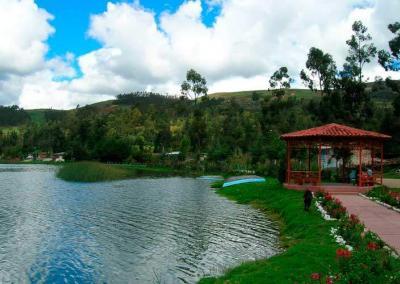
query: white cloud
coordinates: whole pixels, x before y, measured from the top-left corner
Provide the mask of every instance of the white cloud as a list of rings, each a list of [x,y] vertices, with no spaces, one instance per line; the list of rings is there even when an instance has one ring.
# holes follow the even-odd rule
[[[45,11],[37,7],[33,0],[21,0],[17,1],[7,0],[0,0],[0,97],[0,103],[4,104],[17,103],[24,83],[24,77],[37,71],[45,67],[46,63],[44,57],[48,49],[46,42],[47,38],[55,31],[48,22],[53,17]]]
[[[202,7],[200,1],[186,1],[175,13],[165,12],[160,15],[158,27],[155,15],[137,4],[109,4],[106,12],[93,17],[89,35],[102,43],[104,48],[91,53],[80,60],[85,76],[77,81],[79,88],[89,92],[105,90],[109,92],[127,91],[135,89],[146,89],[174,91],[178,89],[187,69],[194,68],[204,75],[209,80],[210,91],[237,90],[260,88],[266,88],[268,76],[281,66],[286,65],[295,77],[303,67],[309,48],[315,46],[331,53],[337,61],[339,65],[343,64],[347,51],[346,41],[350,36],[352,23],[356,20],[361,19],[368,25],[378,47],[384,47],[391,35],[385,30],[387,24],[396,20],[396,13],[384,13],[385,8],[397,12],[398,1],[393,0],[367,1],[332,1],[306,0],[293,2],[289,0],[273,1],[246,0],[219,0],[205,2],[209,5],[221,5],[221,13],[211,28],[202,23]],[[383,69],[371,64],[366,71],[368,76],[385,75]],[[104,78],[114,78],[107,86],[102,86]],[[297,85],[301,86],[299,79]]]
[[[53,17],[45,11],[37,7],[33,0],[22,0],[18,1],[4,0],[0,0],[0,74],[5,72],[17,74],[26,74],[37,70],[43,66],[44,62],[44,56],[48,48],[45,42],[50,35],[55,31],[49,24],[48,22]]]
[[[386,25],[399,19],[400,2],[396,0],[343,0],[331,1],[309,0],[296,1],[288,0],[204,0],[208,7],[219,5],[222,11],[210,28],[202,22],[202,6],[200,0],[184,2],[174,13],[166,11],[158,15],[140,6],[139,2],[113,4],[109,3],[105,12],[92,16],[88,35],[101,43],[102,47],[75,59],[69,55],[44,62],[43,57],[46,51],[46,39],[54,31],[48,23],[52,16],[37,8],[31,0],[0,0],[0,4],[19,5],[34,15],[14,24],[18,27],[11,37],[21,53],[18,57],[18,63],[7,63],[4,67],[0,61],[0,102],[6,101],[2,95],[12,92],[21,94],[19,100],[24,107],[52,106],[65,108],[110,97],[119,93],[137,90],[151,90],[172,93],[178,92],[180,83],[189,67],[196,69],[208,79],[211,92],[256,89],[266,88],[269,76],[280,66],[287,66],[294,77],[304,66],[309,47],[316,46],[333,55],[339,66],[343,63],[347,52],[345,41],[350,37],[352,21],[361,19],[368,27],[378,48],[386,48],[388,40],[393,36],[386,30]],[[367,66],[366,76],[372,79],[377,75],[400,78],[400,73],[387,73],[374,63]],[[23,58],[28,45],[38,54],[31,58]],[[0,44],[0,59],[8,56],[9,50]],[[73,67],[77,63],[83,76],[77,77]],[[39,21],[37,31],[29,33],[34,21]],[[9,12],[8,17],[15,18],[20,9],[15,8],[13,17]],[[5,32],[0,29],[0,37]],[[0,26],[3,21],[0,16]]]

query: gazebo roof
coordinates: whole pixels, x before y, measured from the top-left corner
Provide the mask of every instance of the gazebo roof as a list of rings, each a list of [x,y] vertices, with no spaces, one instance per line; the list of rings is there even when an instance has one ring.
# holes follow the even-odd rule
[[[298,139],[304,139],[311,138],[309,139],[322,138],[359,138],[378,139],[380,140],[385,139],[389,139],[392,137],[387,135],[376,132],[359,129],[353,128],[348,126],[332,123],[321,126],[289,133],[281,135],[281,138],[285,140]]]

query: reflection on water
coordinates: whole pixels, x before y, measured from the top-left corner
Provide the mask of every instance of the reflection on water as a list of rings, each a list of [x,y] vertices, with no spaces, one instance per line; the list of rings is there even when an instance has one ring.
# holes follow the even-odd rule
[[[277,227],[258,211],[248,206],[239,205],[217,195],[208,188],[208,182],[189,178],[178,178],[138,179],[94,184],[68,183],[57,179],[54,174],[55,167],[43,165],[0,165],[0,282],[37,283],[101,283],[192,283],[206,275],[216,275],[244,261],[267,257],[277,253]]]

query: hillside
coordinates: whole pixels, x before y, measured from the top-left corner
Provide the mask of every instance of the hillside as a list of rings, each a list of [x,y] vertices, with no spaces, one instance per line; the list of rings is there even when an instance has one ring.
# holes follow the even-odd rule
[[[272,96],[272,91],[264,90],[251,90],[249,91],[225,92],[221,92],[209,94],[210,98],[220,98],[224,99],[235,98],[251,98],[254,94],[259,96],[260,97]],[[295,96],[299,98],[310,99],[318,96],[319,95],[315,93],[308,89],[290,89],[290,94]]]
[[[95,103],[85,106],[96,112],[103,113],[109,113],[119,108],[135,106],[142,110],[146,111],[150,108],[156,108],[160,111],[167,109],[176,104],[178,99],[174,97],[167,97],[164,99],[156,94],[149,93],[148,95],[140,96],[126,100],[126,98],[122,99],[108,100]],[[220,104],[234,99],[242,108],[253,110],[258,105],[254,102],[272,95],[272,91],[264,90],[251,90],[247,91],[223,92],[213,93],[209,94],[209,98],[218,100]],[[390,107],[395,94],[384,81],[367,83],[367,91],[369,91],[374,102],[381,107]],[[26,111],[31,122],[39,124],[49,121],[60,120],[66,113],[75,111],[77,109],[65,110],[43,109],[32,109]],[[294,97],[306,100],[317,99],[321,98],[319,94],[308,89],[290,89],[289,94]],[[8,126],[6,122],[1,127],[2,129],[26,124],[26,121],[19,124],[14,123]],[[400,80],[393,80],[390,84],[400,84]],[[138,92],[134,94],[146,94]]]

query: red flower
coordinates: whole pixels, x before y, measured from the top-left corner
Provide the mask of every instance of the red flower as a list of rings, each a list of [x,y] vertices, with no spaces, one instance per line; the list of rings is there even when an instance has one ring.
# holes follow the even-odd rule
[[[360,221],[358,217],[356,215],[352,214],[350,216],[350,221],[352,224],[356,224],[360,223]]]
[[[374,251],[378,249],[378,244],[374,242],[370,242],[369,244],[368,242],[367,248],[370,250]]]
[[[342,204],[340,200],[336,198],[335,198],[334,202],[336,203],[336,206],[337,204],[340,208]]]
[[[338,250],[337,248],[336,254],[337,258],[350,258],[351,256],[351,251],[347,250],[348,249],[339,248]]]
[[[326,279],[326,284],[333,284],[334,283],[332,277],[328,276]]]
[[[320,280],[320,274],[318,273],[312,273],[311,275],[311,279],[316,280]]]
[[[329,201],[333,200],[333,197],[328,193],[326,193],[325,196],[325,200]]]

